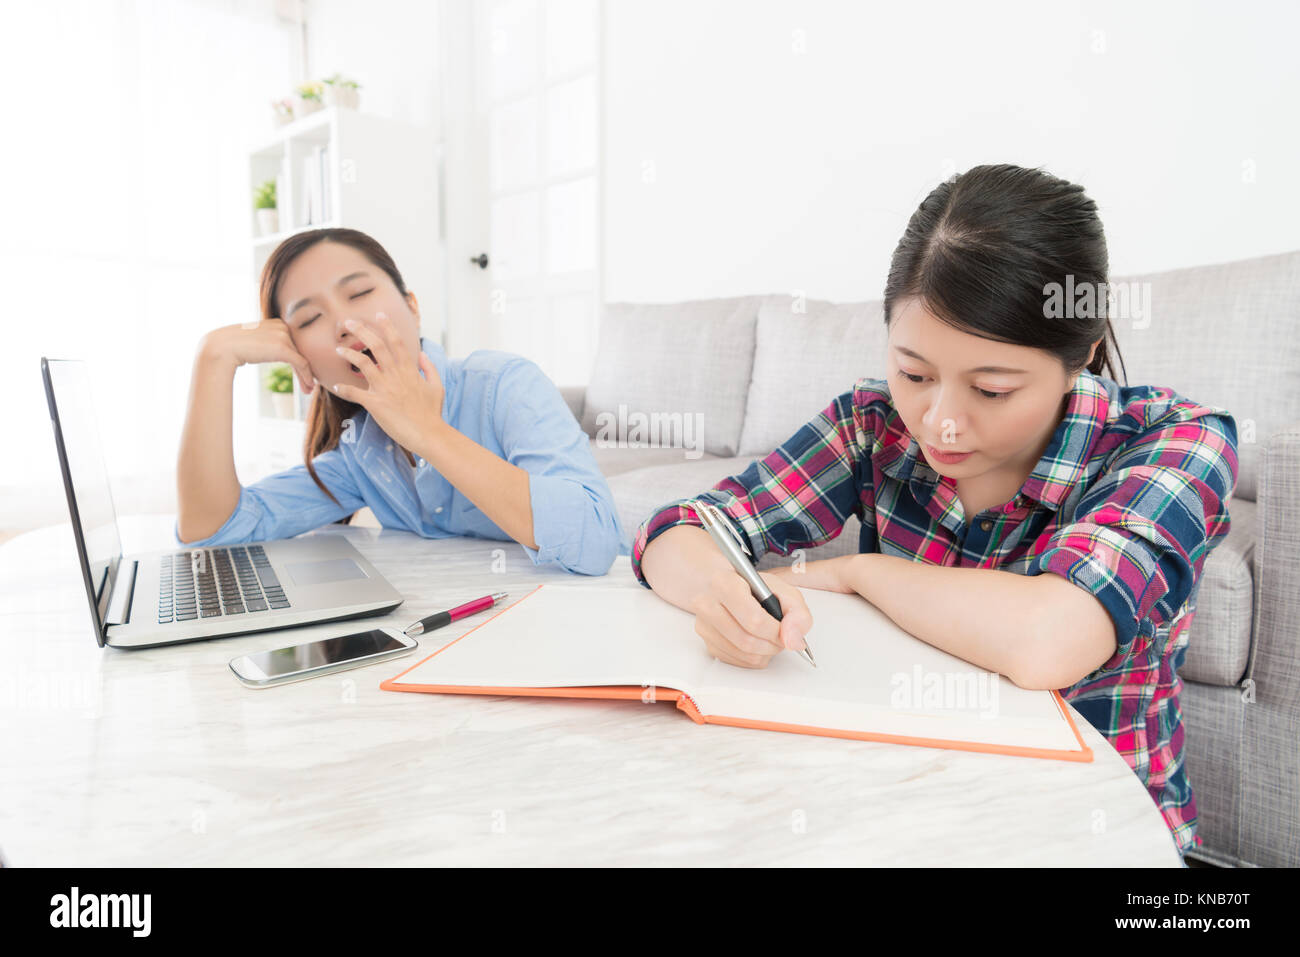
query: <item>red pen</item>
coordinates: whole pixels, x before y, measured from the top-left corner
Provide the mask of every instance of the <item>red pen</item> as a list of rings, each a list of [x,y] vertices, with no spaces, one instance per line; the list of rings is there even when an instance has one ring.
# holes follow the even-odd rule
[[[498,602],[507,597],[507,593],[494,593],[458,606],[446,611],[440,612],[420,620],[407,628],[404,633],[409,637],[415,637],[444,626],[452,622],[494,606]]]

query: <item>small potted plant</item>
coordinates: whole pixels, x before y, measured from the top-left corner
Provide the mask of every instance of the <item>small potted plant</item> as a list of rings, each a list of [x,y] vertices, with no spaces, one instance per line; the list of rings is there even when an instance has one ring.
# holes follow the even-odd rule
[[[272,366],[268,372],[266,380],[266,386],[271,395],[273,411],[278,418],[290,419],[294,418],[293,399],[293,372],[289,364],[277,364]]]
[[[325,102],[330,105],[340,106],[352,109],[359,109],[359,84],[352,80],[344,78],[341,74],[336,73],[322,81],[325,88]]]
[[[297,100],[294,114],[300,117],[308,115],[322,108],[324,104],[322,99],[324,87],[321,82],[308,82],[310,83],[299,84],[295,89]]]
[[[254,199],[259,235],[266,236],[278,232],[278,217],[276,187],[275,180],[267,180],[254,190]]]
[[[270,101],[273,110],[274,122],[274,127],[278,127],[288,124],[294,119],[293,104],[291,100],[287,98]]]

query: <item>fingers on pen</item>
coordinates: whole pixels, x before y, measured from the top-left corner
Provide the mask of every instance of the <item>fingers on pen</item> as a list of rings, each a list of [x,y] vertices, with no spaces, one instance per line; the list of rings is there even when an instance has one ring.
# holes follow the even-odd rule
[[[748,590],[746,585],[744,595],[727,596],[722,600],[723,620],[724,633],[740,633],[751,639],[755,639],[780,647],[779,621],[764,609]],[[728,628],[733,624],[735,629]]]
[[[798,651],[807,647],[804,638],[807,629],[800,627],[792,618],[786,617],[781,624],[781,637],[783,646],[791,650]]]
[[[780,627],[782,640],[785,646],[798,651],[805,646],[804,638],[812,628],[812,617],[805,604],[800,600],[787,604],[783,601],[784,616]]]
[[[726,607],[719,604],[707,622],[710,627],[726,645],[730,654],[734,657],[743,659],[748,667],[763,667],[768,659],[784,649],[778,634],[779,625],[751,596],[750,600],[761,617],[747,615],[748,609],[740,611],[740,619]]]
[[[762,653],[749,651],[737,646],[736,641],[746,643],[756,641],[752,637],[743,635],[730,637],[702,618],[697,616],[695,626],[696,631],[704,641],[711,654],[725,663],[748,668],[765,668],[775,651],[769,644],[765,646],[771,650]]]
[[[801,640],[812,627],[812,617],[804,599],[798,588],[781,579],[771,588],[781,604],[782,618],[779,627],[782,642],[787,647],[800,648],[800,643],[796,642],[792,645],[786,640],[788,635],[797,634]]]

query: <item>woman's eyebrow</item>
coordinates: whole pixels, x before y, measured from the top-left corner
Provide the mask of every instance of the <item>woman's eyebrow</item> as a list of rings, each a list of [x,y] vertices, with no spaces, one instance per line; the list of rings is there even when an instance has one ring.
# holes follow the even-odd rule
[[[315,300],[315,296],[308,296],[294,303],[285,313],[285,318],[292,316],[295,311],[302,306]],[[336,282],[336,288],[340,287],[350,280],[356,278],[370,275],[364,271],[357,271],[344,276]]]
[[[996,366],[980,366],[966,371],[972,373],[977,373],[981,372],[994,373],[1027,374],[1027,370]],[[907,355],[929,364],[927,360],[919,354],[905,347],[896,345],[895,344],[894,348]]]

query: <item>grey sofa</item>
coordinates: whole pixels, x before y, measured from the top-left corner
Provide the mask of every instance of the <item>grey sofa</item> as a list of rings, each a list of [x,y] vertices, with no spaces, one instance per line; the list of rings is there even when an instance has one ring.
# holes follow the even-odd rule
[[[1230,507],[1231,531],[1206,561],[1182,675],[1189,779],[1196,793],[1203,850],[1193,855],[1221,865],[1300,866],[1300,322],[1300,256],[1299,252],[1111,280],[1150,284],[1150,314],[1114,322],[1130,384],[1155,384],[1233,412],[1239,427],[1240,474]],[[883,377],[887,340],[881,302],[834,304],[773,295],[662,304],[609,304],[602,315],[596,361],[588,387],[562,389],[612,489],[628,536],[658,505],[705,489],[770,451],[861,376]],[[836,539],[806,553],[811,560],[855,551],[858,523],[854,517]],[[608,442],[620,422],[631,442]],[[769,554],[760,569],[789,560]]]

